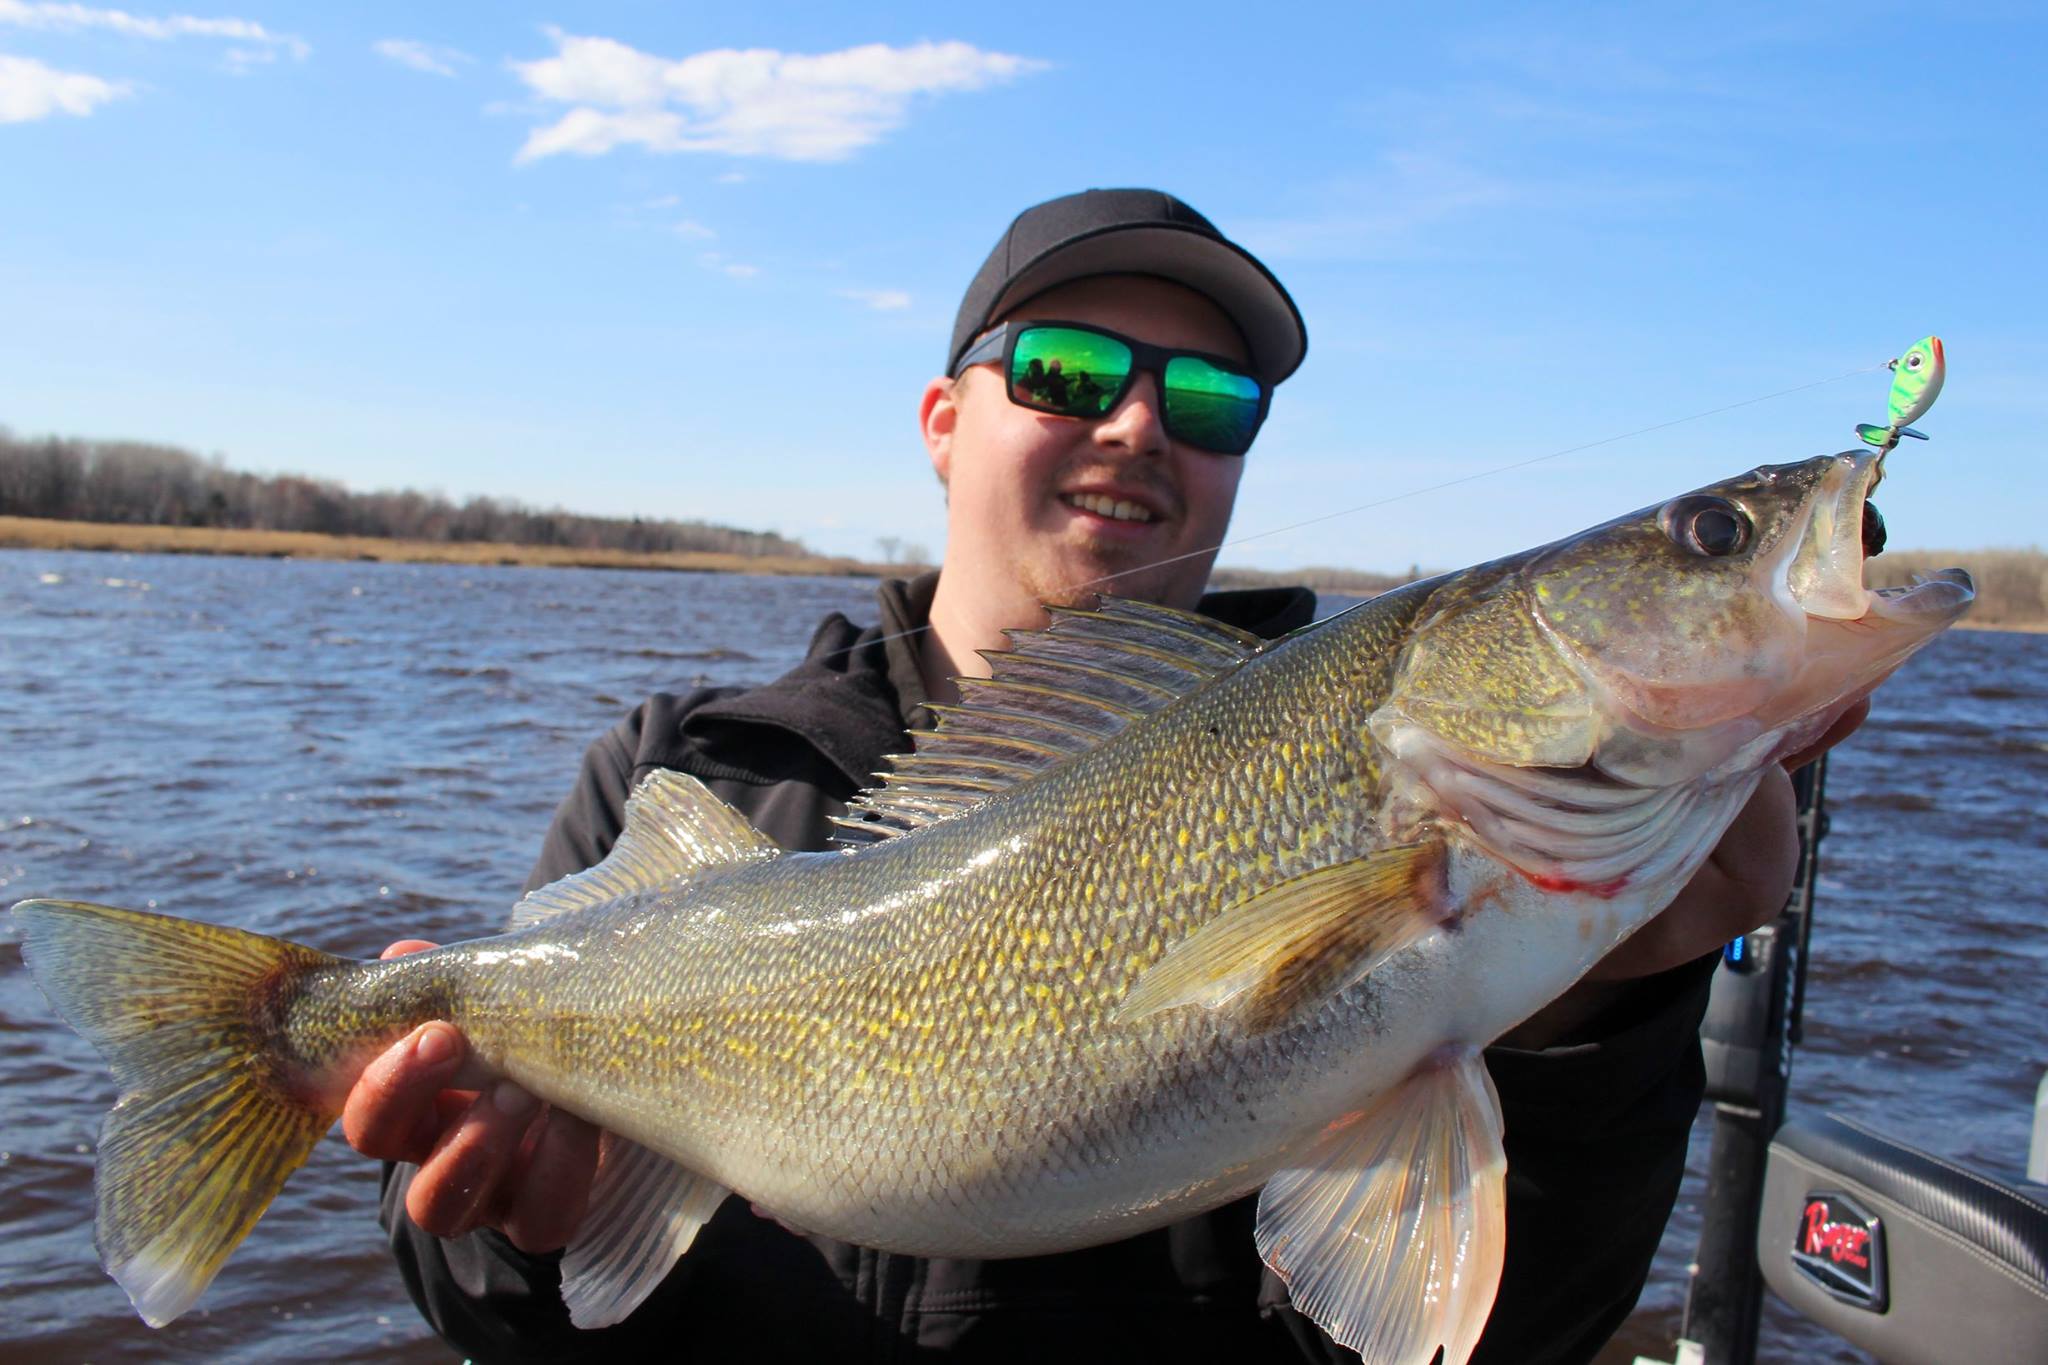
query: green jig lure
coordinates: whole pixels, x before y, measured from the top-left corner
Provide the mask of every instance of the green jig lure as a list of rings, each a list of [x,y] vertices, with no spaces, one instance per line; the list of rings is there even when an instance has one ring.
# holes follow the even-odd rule
[[[1945,380],[1945,359],[1943,345],[1938,336],[1928,336],[1915,343],[1903,356],[1889,363],[1894,375],[1889,397],[1889,425],[1857,424],[1856,433],[1861,440],[1883,452],[1889,452],[1903,435],[1926,441],[1927,436],[1908,425],[1929,410],[1940,393]]]

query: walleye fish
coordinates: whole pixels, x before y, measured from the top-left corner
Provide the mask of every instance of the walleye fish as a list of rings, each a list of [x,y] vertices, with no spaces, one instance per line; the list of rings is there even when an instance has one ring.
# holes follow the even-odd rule
[[[1487,1320],[1504,1252],[1502,1121],[1479,1049],[1561,992],[1683,887],[1771,764],[1798,750],[1963,612],[1974,594],[1960,569],[1896,590],[1865,590],[1860,535],[1875,451],[1759,469],[1535,550],[1398,590],[1270,644],[1190,613],[1111,599],[1022,633],[848,817],[878,841],[840,852],[783,854],[690,777],[659,773],[639,786],[609,858],[522,901],[511,933],[385,961],[356,963],[264,936],[161,916],[44,899],[15,906],[27,961],[58,1010],[108,1057],[122,1092],[99,1144],[97,1242],[105,1266],[155,1326],[187,1310],[328,1126],[367,1059],[425,1019],[454,1020],[490,1068],[608,1130],[590,1213],[563,1260],[563,1294],[579,1325],[616,1322],[647,1295],[730,1191],[814,1232],[909,1254],[987,1258],[1054,1252],[1130,1236],[1260,1189],[1256,1242],[1306,1314],[1370,1362],[1465,1361]]]

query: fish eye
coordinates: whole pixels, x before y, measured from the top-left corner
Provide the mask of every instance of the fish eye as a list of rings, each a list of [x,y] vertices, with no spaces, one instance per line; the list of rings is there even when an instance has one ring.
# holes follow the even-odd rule
[[[1744,509],[1729,500],[1709,495],[1694,495],[1675,500],[1664,508],[1660,518],[1665,533],[1674,543],[1691,553],[1706,557],[1726,557],[1739,553],[1750,543],[1754,525]]]
[[[1921,354],[1916,352],[1908,356],[1906,363],[1909,369],[1920,369],[1924,363],[1924,358]]]

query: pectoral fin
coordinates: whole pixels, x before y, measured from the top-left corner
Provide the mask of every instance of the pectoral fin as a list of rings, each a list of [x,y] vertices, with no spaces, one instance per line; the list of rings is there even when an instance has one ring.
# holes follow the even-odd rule
[[[1275,1174],[1261,1193],[1255,1239],[1262,1256],[1288,1286],[1293,1305],[1363,1360],[1391,1365],[1427,1365],[1442,1345],[1444,1365],[1463,1365],[1480,1338],[1498,1287],[1505,1247],[1504,1159],[1498,1101],[1477,1049],[1435,1058],[1356,1122],[1327,1134],[1301,1167]]]
[[[602,1161],[584,1222],[564,1253],[561,1265],[561,1293],[574,1325],[585,1330],[610,1325],[626,1318],[661,1282],[729,1192],[725,1188],[632,1141],[606,1133]]]
[[[1148,969],[1116,1011],[1121,1022],[1184,1005],[1234,1008],[1249,1031],[1266,1032],[1306,1013],[1366,975],[1384,959],[1441,924],[1447,912],[1443,844],[1431,841],[1382,849],[1371,856],[1311,871],[1269,888],[1198,929]]]

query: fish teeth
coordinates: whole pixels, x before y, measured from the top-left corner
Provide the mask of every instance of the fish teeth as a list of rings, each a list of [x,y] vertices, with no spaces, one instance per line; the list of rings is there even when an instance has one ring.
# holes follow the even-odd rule
[[[1147,523],[1155,519],[1150,510],[1136,503],[1091,493],[1077,493],[1064,496],[1064,500],[1070,505],[1114,520]]]

